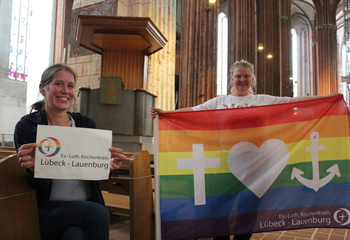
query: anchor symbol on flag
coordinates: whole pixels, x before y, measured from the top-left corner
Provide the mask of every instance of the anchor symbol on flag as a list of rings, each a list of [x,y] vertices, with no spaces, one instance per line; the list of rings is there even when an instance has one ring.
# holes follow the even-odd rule
[[[321,179],[320,180],[319,173],[319,164],[318,151],[320,151],[324,150],[324,146],[322,145],[317,145],[317,143],[319,139],[319,134],[317,131],[310,133],[310,136],[311,146],[306,148],[306,151],[311,151],[312,160],[313,176],[313,180],[307,179],[301,176],[304,172],[294,167],[292,171],[291,178],[292,181],[295,178],[306,187],[313,189],[317,192],[320,188],[324,186],[331,181],[334,177],[336,174],[339,178],[341,176],[340,173],[339,169],[338,164],[333,165],[333,166],[326,170],[330,173],[325,177]]]

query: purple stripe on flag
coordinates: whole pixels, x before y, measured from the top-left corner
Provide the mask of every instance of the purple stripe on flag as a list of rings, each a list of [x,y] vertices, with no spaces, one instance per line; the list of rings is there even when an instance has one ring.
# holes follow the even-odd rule
[[[262,211],[255,213],[244,214],[239,216],[235,216],[214,218],[191,220],[177,221],[162,221],[162,240],[184,239],[205,237],[244,234],[255,232],[263,232],[287,230],[306,228],[320,228],[324,227],[329,228],[350,228],[350,206],[317,206],[319,207],[300,208],[284,210]]]

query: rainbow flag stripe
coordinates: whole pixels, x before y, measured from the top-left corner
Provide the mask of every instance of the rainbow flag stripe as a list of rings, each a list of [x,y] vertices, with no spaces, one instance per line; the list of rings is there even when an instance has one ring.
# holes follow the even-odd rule
[[[350,224],[350,164],[349,141],[349,114],[348,109],[341,95],[307,101],[267,106],[220,110],[160,114],[156,143],[158,147],[156,165],[159,183],[158,191],[161,239],[182,239],[231,235],[281,230],[319,227],[340,228],[348,228]]]

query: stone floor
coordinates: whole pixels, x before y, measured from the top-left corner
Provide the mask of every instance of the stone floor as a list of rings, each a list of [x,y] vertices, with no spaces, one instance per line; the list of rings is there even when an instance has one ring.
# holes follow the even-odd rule
[[[251,240],[305,240],[309,239],[318,240],[350,240],[350,229],[341,229],[319,228],[313,229],[307,229],[297,230],[283,231],[264,233],[259,233],[253,234]],[[129,240],[130,236],[129,231],[130,231],[129,224],[129,219],[126,217],[111,215],[110,234],[110,240]],[[198,240],[210,240],[213,238],[202,238]],[[141,238],[136,240],[142,240]]]
[[[110,240],[129,240],[130,238],[130,225],[129,218],[127,217],[119,216],[111,214],[110,231]]]

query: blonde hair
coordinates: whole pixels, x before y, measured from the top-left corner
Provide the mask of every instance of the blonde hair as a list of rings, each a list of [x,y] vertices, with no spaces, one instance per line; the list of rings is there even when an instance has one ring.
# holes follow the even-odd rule
[[[231,79],[232,79],[234,74],[235,68],[241,67],[242,68],[246,68],[250,69],[252,74],[253,80],[253,81],[250,87],[249,91],[252,95],[253,94],[255,93],[253,89],[254,88],[256,83],[256,79],[254,71],[254,65],[243,59],[239,61],[237,61],[233,64],[232,65],[230,69],[230,83],[228,88],[229,88],[231,93],[233,93],[235,89],[234,90],[234,86],[232,83]]]

